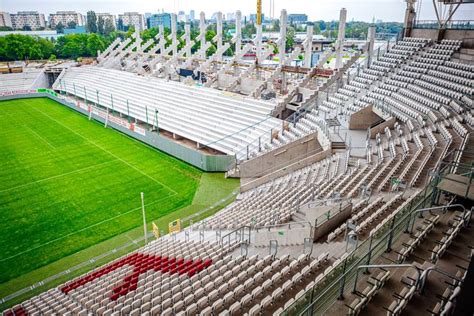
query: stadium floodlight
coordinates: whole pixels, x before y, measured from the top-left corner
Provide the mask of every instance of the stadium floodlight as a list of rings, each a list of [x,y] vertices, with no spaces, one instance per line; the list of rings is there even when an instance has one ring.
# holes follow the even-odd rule
[[[144,232],[144,236],[145,246],[147,243],[147,236],[146,219],[145,209],[144,200],[144,194],[145,193],[141,192],[141,196],[142,214],[143,218]]]

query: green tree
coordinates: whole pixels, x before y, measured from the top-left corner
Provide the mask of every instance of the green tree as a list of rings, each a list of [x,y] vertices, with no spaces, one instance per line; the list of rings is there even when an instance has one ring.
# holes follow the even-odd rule
[[[103,17],[99,17],[98,20],[97,25],[98,33],[101,35],[105,35],[105,23]]]
[[[123,20],[120,18],[119,17],[117,24],[117,29],[120,31],[124,31],[124,27]]]
[[[286,50],[288,50],[291,48],[293,48],[295,39],[295,30],[292,26],[288,26],[287,30],[286,41]]]
[[[105,48],[105,44],[101,37],[99,35],[95,34],[90,34],[87,39],[86,50],[88,56],[97,56],[97,52],[98,50],[103,51]]]
[[[64,33],[64,24],[63,26],[62,22],[60,22],[56,25],[55,30],[58,31],[56,32],[60,34]]]
[[[77,22],[71,21],[67,23],[67,28],[72,29],[76,28],[77,24],[75,23]]]
[[[206,54],[208,57],[211,56],[216,53],[217,50],[215,45],[213,43],[208,49],[206,52]]]
[[[254,24],[253,23],[249,23],[244,26],[242,30],[242,34],[244,38],[251,38],[255,33],[256,35],[256,28]]]
[[[86,27],[86,31],[90,33],[97,33],[98,29],[97,24],[97,20],[96,13],[93,11],[88,11],[87,14],[87,20]]]
[[[105,21],[104,31],[104,35],[107,36],[114,32],[115,28],[110,18]]]

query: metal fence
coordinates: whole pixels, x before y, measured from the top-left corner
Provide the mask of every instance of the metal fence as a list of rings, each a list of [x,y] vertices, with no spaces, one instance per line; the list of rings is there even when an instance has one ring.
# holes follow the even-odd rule
[[[462,30],[470,30],[474,29],[474,24],[472,20],[453,20],[448,22],[444,25],[443,29]],[[440,25],[438,21],[434,20],[419,20],[415,22],[415,24],[414,28],[421,29],[439,29]]]
[[[404,232],[412,217],[413,212],[418,209],[431,206],[432,202],[432,190],[430,185],[415,195],[408,204],[397,212],[396,216],[385,225],[381,227],[375,232],[370,234],[370,237],[361,243],[350,253],[346,259],[340,262],[336,267],[311,289],[284,311],[283,315],[323,315],[334,303],[339,298],[343,298],[345,293],[352,291],[356,282],[356,276],[359,265],[369,265],[384,253],[391,250],[392,245]]]

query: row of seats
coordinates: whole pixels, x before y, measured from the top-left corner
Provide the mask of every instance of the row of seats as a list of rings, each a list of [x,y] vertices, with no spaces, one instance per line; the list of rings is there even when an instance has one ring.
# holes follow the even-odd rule
[[[275,104],[247,98],[235,98],[212,89],[190,86],[175,82],[165,82],[159,79],[142,77],[131,73],[96,67],[73,67],[65,71],[54,84],[55,89],[60,90],[87,100],[150,124],[155,124],[155,110],[157,114],[159,127],[175,134],[192,140],[204,146],[209,145],[210,147],[228,154],[233,154],[239,152],[251,141],[261,136],[263,143],[270,141],[270,128],[281,128],[282,124],[279,120],[268,116]]]
[[[452,218],[451,227],[445,232],[443,237],[437,244],[432,251],[431,258],[432,263],[436,263],[439,258],[443,256],[446,250],[459,233],[461,229],[465,226],[468,221],[468,217],[461,213],[455,213]],[[467,214],[470,216],[469,211]]]
[[[383,287],[385,283],[390,277],[390,271],[386,270],[380,267],[376,276],[371,276],[367,281],[367,286],[361,291],[356,290],[355,294],[358,296],[349,304],[345,304],[348,308],[347,315],[354,316],[359,315],[362,309],[364,309],[372,299]]]

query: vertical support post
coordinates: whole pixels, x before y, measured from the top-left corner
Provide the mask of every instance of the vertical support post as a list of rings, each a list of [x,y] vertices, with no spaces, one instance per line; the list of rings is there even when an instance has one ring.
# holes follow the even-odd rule
[[[283,9],[281,12],[280,19],[280,35],[278,44],[280,45],[278,47],[279,51],[279,61],[280,65],[283,65],[285,61],[286,44],[287,26],[287,11]]]
[[[191,53],[191,45],[189,45],[191,42],[191,27],[189,23],[186,23],[185,26],[185,46],[186,50],[185,53],[187,58],[190,58],[192,54]]]
[[[147,106],[145,106],[146,118],[146,122],[147,126],[149,126],[148,113]]]
[[[235,28],[236,26],[235,43],[235,55],[237,55],[241,52],[242,46],[242,30],[241,25],[242,15],[241,11],[236,11],[236,19],[235,24],[236,22]]]
[[[126,101],[127,105],[127,109],[128,123],[132,122],[131,121],[130,119],[129,104],[129,100],[127,99]]]
[[[96,91],[97,103],[95,104],[99,105],[100,101],[99,103],[99,92],[97,89]]]
[[[395,223],[396,218],[394,217],[392,220],[390,228],[390,233],[388,239],[387,250],[386,250],[387,252],[391,252],[392,248],[391,249],[393,238],[393,231]]]
[[[177,30],[176,19],[176,15],[177,14],[173,13],[171,15],[171,26],[172,50],[173,56],[176,56],[177,54],[177,48],[178,44],[177,39]]]
[[[343,46],[345,38],[345,27],[347,15],[347,10],[343,7],[340,11],[339,25],[338,38],[336,44],[336,69],[338,69],[342,68]]]
[[[312,47],[313,35],[313,25],[307,25],[307,31],[306,44],[304,48],[305,52],[304,61],[306,69],[307,68],[311,68]]]
[[[75,84],[73,81],[73,85],[74,95],[77,96]]]
[[[366,265],[370,265],[370,263],[372,255],[373,236],[372,234],[370,237],[369,248],[367,261]],[[366,267],[365,273],[369,273],[369,269],[367,268]]]
[[[347,261],[348,259],[346,258],[344,261],[344,265],[342,275],[343,273],[343,276],[340,282],[339,295],[338,299],[344,299],[345,280],[345,276]]]
[[[113,116],[115,114],[114,107],[113,96],[111,93],[110,98],[111,96],[111,102]]]
[[[155,113],[155,120],[157,132],[158,136],[159,135],[159,131],[158,120],[158,114],[159,112],[156,108]]]
[[[222,12],[218,11],[220,12],[217,12],[216,21],[216,36],[215,41],[217,45],[217,52],[222,46]],[[223,60],[222,59],[222,54],[218,54],[217,59],[219,61]]]
[[[144,199],[144,194],[145,193],[141,192],[141,202],[142,210],[143,222],[144,234],[145,246],[148,242],[147,237],[146,218],[145,210]]]
[[[206,57],[206,51],[203,49],[206,45],[206,36],[205,38],[206,32],[205,18],[205,14],[206,13],[202,12],[200,14],[200,25],[201,47],[200,45],[202,52],[201,50],[201,54],[200,58],[203,59],[207,58]]]

